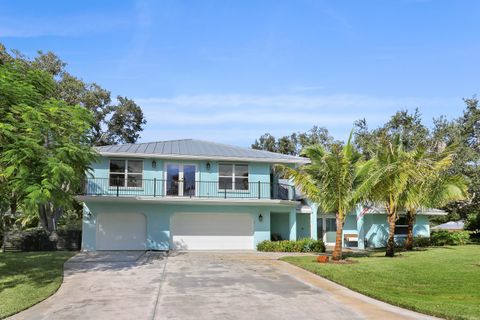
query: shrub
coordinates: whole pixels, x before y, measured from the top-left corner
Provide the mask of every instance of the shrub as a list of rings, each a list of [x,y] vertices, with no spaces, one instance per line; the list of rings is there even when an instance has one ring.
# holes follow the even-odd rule
[[[316,240],[305,238],[306,239],[294,240],[270,241],[266,240],[261,242],[257,245],[257,250],[265,252],[325,252],[325,246],[322,240]]]
[[[431,233],[431,241],[432,245],[436,246],[453,245],[464,245],[468,243],[470,238],[470,233],[467,231],[456,231],[450,232],[446,230],[439,230]]]
[[[415,247],[427,247],[431,246],[431,241],[429,237],[417,236],[415,238],[414,236],[413,245]]]

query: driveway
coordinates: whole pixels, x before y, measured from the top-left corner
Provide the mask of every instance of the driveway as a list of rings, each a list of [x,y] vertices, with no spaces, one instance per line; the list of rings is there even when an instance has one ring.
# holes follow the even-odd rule
[[[361,319],[433,319],[426,316],[389,305],[361,295],[298,268],[277,260],[280,255],[250,252],[178,252],[168,255],[152,252],[102,252],[98,253],[80,253],[66,263],[64,282],[58,292],[46,300],[12,317],[12,319],[183,319]]]

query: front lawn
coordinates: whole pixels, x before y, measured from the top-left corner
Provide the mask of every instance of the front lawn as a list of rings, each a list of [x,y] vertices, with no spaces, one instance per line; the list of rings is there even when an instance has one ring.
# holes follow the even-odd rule
[[[383,301],[417,311],[450,319],[480,319],[480,245],[469,245],[467,246],[430,248],[424,251],[404,252],[400,253],[394,258],[383,257],[384,253],[375,253],[367,257],[361,257],[349,258],[359,263],[345,264],[319,264],[314,257],[305,256],[287,257],[281,259],[315,273],[354,290]]]
[[[43,300],[55,292],[61,284],[63,276],[63,263],[75,253],[71,252],[33,252],[11,253],[4,253],[0,252],[0,319],[16,313],[29,307]]]

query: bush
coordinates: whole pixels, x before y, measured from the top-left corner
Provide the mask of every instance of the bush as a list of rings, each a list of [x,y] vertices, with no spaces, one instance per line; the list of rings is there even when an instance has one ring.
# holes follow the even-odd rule
[[[414,236],[413,245],[415,247],[427,247],[431,246],[431,241],[429,237],[417,236],[415,238]]]
[[[260,242],[257,246],[257,250],[265,252],[325,252],[325,246],[322,240],[315,240],[306,238],[298,240],[294,241],[292,240],[272,241],[267,240]]]
[[[56,238],[52,238],[42,229],[31,229],[22,231],[18,230],[11,231],[6,234],[6,244],[22,251],[43,251],[66,250],[80,250],[81,246],[81,230],[58,230]]]
[[[467,231],[455,231],[451,232],[446,230],[439,230],[431,233],[431,241],[432,245],[436,246],[453,245],[464,245],[468,243],[470,238],[470,233]]]

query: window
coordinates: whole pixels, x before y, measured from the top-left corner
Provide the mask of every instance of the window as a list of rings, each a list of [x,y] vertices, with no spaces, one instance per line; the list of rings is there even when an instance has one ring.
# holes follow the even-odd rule
[[[220,163],[219,166],[219,189],[240,190],[249,190],[248,175],[248,165],[244,164],[230,164]]]
[[[399,217],[399,218],[396,223],[395,230],[395,235],[399,235],[402,236],[407,235],[408,231],[408,226],[406,221],[406,217]]]
[[[114,187],[118,186],[123,187],[142,187],[143,167],[143,160],[110,160],[110,165],[109,186]]]

